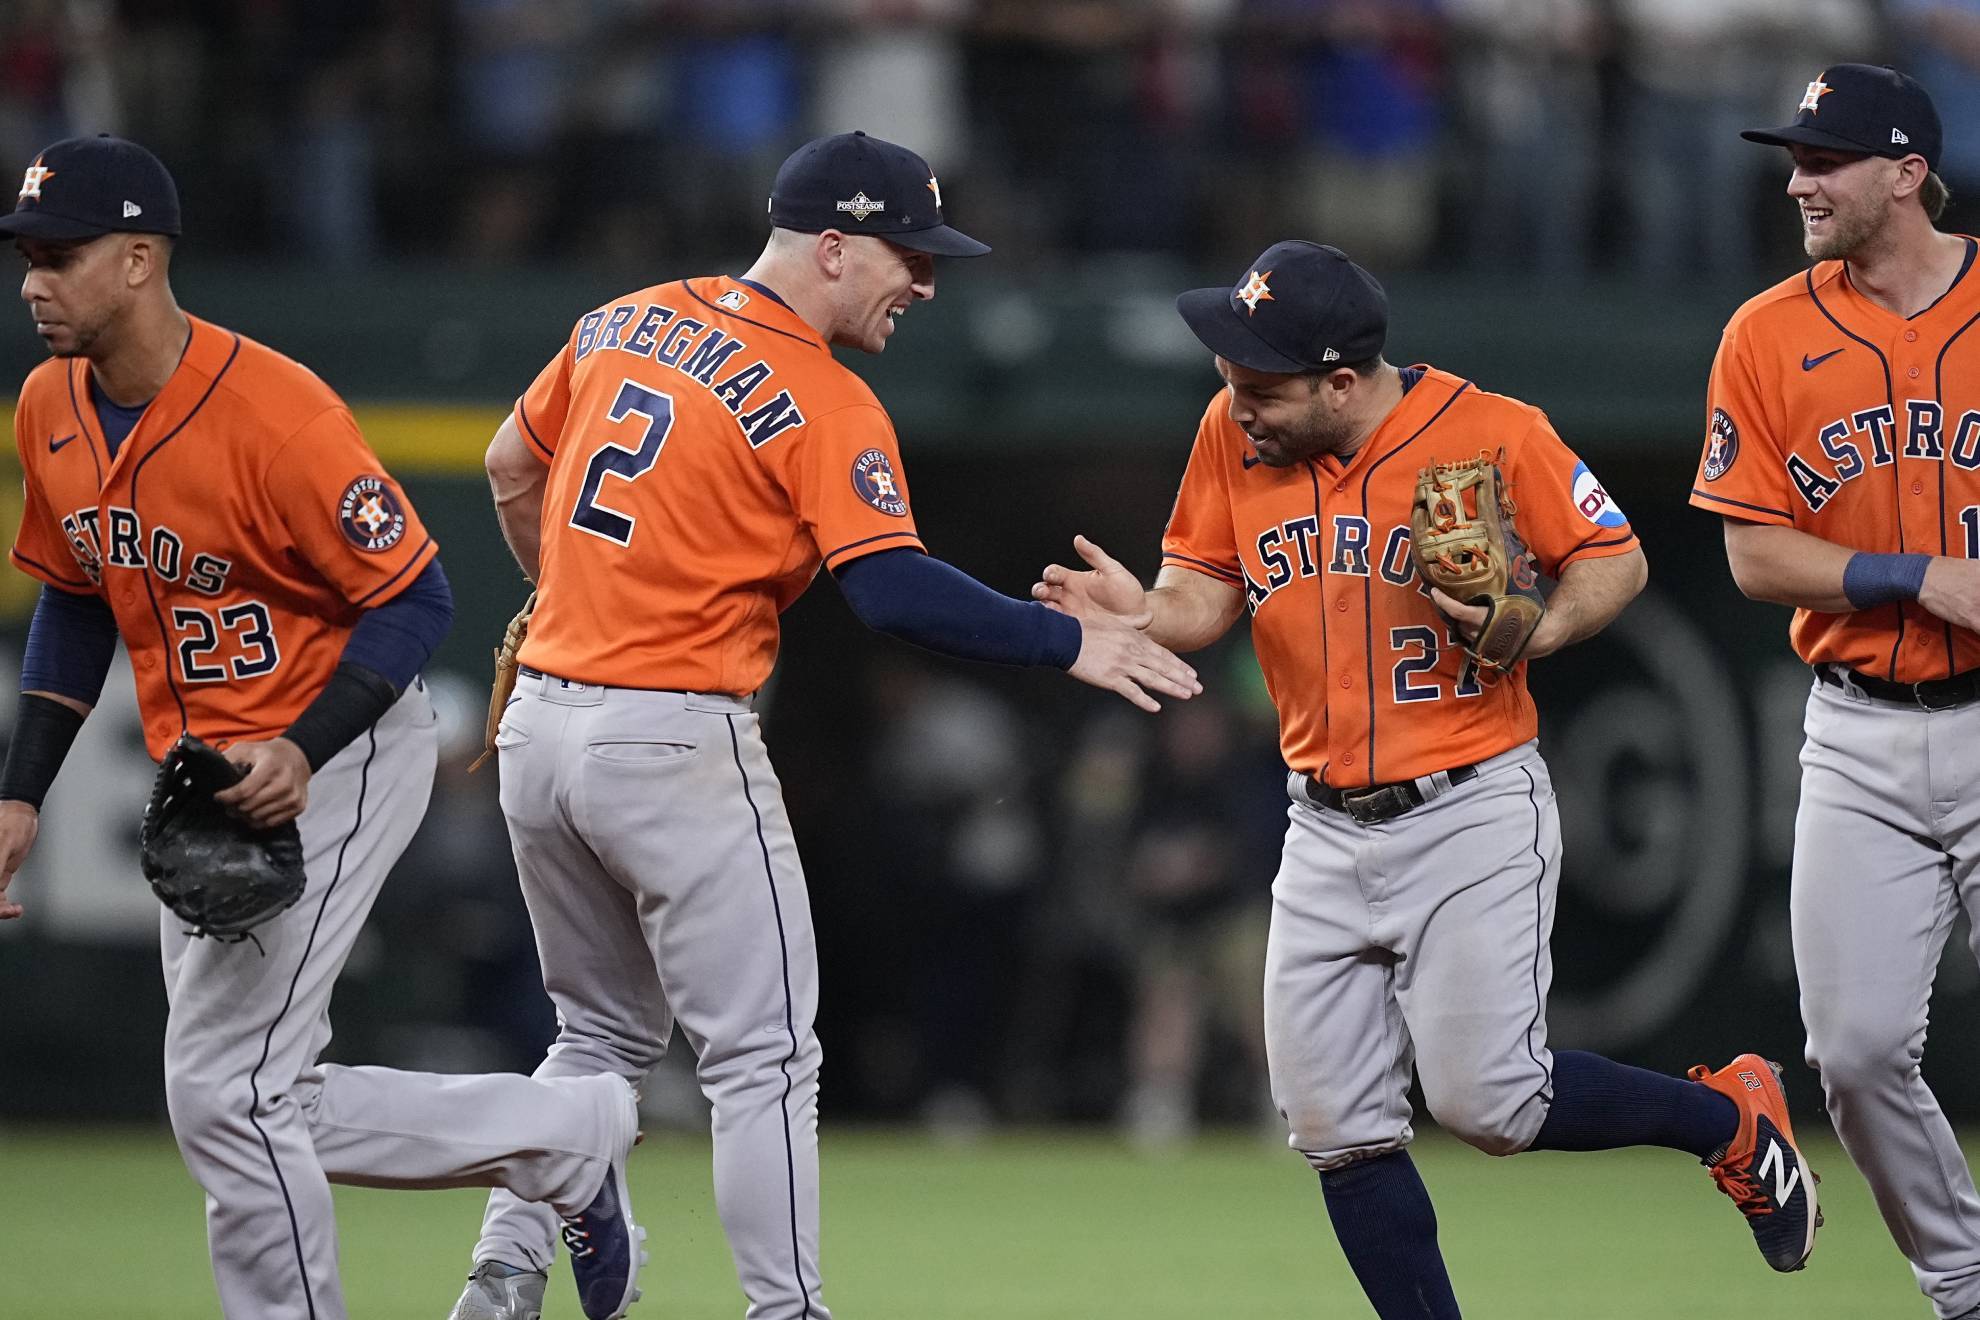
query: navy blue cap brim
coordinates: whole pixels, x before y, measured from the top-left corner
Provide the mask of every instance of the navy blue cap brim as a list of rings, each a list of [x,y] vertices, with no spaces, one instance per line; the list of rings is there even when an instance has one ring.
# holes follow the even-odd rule
[[[879,233],[875,235],[900,246],[935,255],[951,257],[976,257],[988,254],[992,248],[948,225],[944,224],[921,230]]]
[[[0,215],[0,235],[50,241],[70,241],[97,238],[113,231],[101,226],[39,210],[22,210]]]
[[[1312,365],[1292,358],[1272,347],[1259,337],[1233,305],[1233,288],[1194,288],[1176,298],[1177,310],[1196,337],[1217,356],[1252,370],[1276,374],[1295,374],[1309,370]]]
[[[1789,125],[1781,128],[1743,130],[1740,135],[1745,140],[1761,144],[1780,146],[1802,145],[1852,154],[1885,156],[1889,153],[1816,128],[1799,125]]]

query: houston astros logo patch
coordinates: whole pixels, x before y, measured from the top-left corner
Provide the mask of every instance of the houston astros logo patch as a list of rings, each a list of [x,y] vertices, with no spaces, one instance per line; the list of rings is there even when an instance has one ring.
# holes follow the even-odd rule
[[[1718,480],[1734,465],[1738,450],[1738,433],[1734,421],[1723,408],[1715,408],[1710,419],[1709,444],[1702,471],[1704,479],[1709,482]]]
[[[1247,283],[1235,292],[1236,299],[1245,303],[1249,314],[1255,314],[1258,302],[1275,300],[1269,290],[1268,282],[1272,271],[1259,272],[1255,270],[1250,273]]]
[[[1819,113],[1819,100],[1833,90],[1823,81],[1818,79],[1808,84],[1798,109]]]
[[[888,457],[882,450],[868,448],[855,459],[851,474],[854,487],[864,501],[876,509],[891,516],[904,517],[907,512],[907,505]]]
[[[23,184],[16,201],[33,200],[40,200],[42,196],[41,189],[44,182],[53,177],[55,172],[44,167],[39,156],[25,171]]]
[[[379,476],[365,476],[357,479],[345,491],[339,502],[339,523],[346,538],[355,548],[368,553],[379,553],[390,549],[400,542],[406,531],[406,518],[397,496]]]
[[[843,200],[836,203],[836,211],[851,214],[856,221],[864,222],[871,214],[884,212],[886,205],[884,201],[869,199],[862,190],[858,192],[849,200]]]

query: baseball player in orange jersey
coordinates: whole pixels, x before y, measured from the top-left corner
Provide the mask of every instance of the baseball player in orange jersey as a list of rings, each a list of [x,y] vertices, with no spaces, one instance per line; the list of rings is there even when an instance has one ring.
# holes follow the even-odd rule
[[[525,573],[540,586],[515,697],[498,731],[502,802],[561,1033],[537,1075],[646,1075],[666,1049],[677,1021],[694,1048],[712,1114],[716,1200],[752,1320],[827,1319],[819,1277],[817,961],[804,877],[752,703],[776,660],[779,617],[824,566],[868,625],[952,656],[1055,667],[1153,710],[1152,692],[1183,699],[1198,690],[1193,671],[1124,622],[1075,620],[993,592],[923,552],[891,421],[870,390],[831,356],[835,344],[882,352],[900,314],[934,294],[934,256],[976,256],[989,250],[943,223],[939,181],[912,151],[856,133],[809,142],[783,163],[770,195],[771,240],[747,275],[683,280],[632,292],[585,315],[491,442],[488,465],[502,527]],[[511,1194],[493,1196],[458,1319],[534,1317],[553,1249],[548,1215]]]
[[[1931,984],[1957,910],[1980,912],[1980,477],[1980,284],[1975,239],[1934,229],[1948,194],[1935,174],[1943,133],[1929,95],[1913,80],[1890,69],[1853,64],[1831,67],[1809,83],[1792,124],[1743,136],[1788,148],[1794,163],[1787,191],[1799,206],[1811,267],[1748,301],[1727,324],[1711,376],[1707,440],[1690,502],[1723,516],[1728,562],[1748,597],[1796,606],[1789,639],[1812,668],[1791,884],[1791,924],[1810,1064],[1820,1069],[1832,1121],[1938,1315],[1980,1320],[1980,1198],[1955,1136],[1920,1072]]]
[[[1320,1174],[1326,1204],[1347,1259],[1383,1320],[1457,1317],[1428,1194],[1408,1158],[1412,1062],[1430,1109],[1446,1129],[1490,1154],[1657,1144],[1696,1154],[1740,1205],[1769,1264],[1792,1271],[1808,1258],[1816,1224],[1813,1180],[1795,1147],[1776,1072],[1755,1054],[1684,1081],[1546,1044],[1548,945],[1562,848],[1553,788],[1539,752],[1524,663],[1596,633],[1645,582],[1644,557],[1624,515],[1536,409],[1431,367],[1394,368],[1382,359],[1388,304],[1379,283],[1335,249],[1297,240],[1270,247],[1235,286],[1187,292],[1177,305],[1227,384],[1204,413],[1165,537],[1161,573],[1149,592],[1095,544],[1077,541],[1087,571],[1049,566],[1033,595],[1077,616],[1142,617],[1152,638],[1179,651],[1210,645],[1248,609],[1254,646],[1279,718],[1291,806],[1265,961],[1265,1020],[1272,1091],[1298,1149]],[[1499,682],[1485,683],[1460,645],[1486,614],[1422,585],[1411,554],[1411,512],[1419,468],[1473,457],[1497,452],[1534,565],[1557,584],[1524,656]]]
[[[585,1283],[607,1289],[614,1242],[622,1275],[630,1241],[622,1172],[638,1117],[624,1081],[548,1083],[515,1075],[457,1077],[316,1064],[329,1036],[328,997],[380,885],[424,813],[435,763],[435,717],[418,674],[452,614],[434,543],[333,392],[309,371],[268,348],[180,311],[167,278],[180,212],[174,181],[149,151],[117,138],[57,142],[28,166],[16,209],[0,220],[27,262],[21,293],[52,356],[25,381],[14,421],[26,499],[12,562],[45,584],[28,636],[19,711],[0,780],[0,919],[24,916],[6,890],[36,837],[39,805],[102,686],[120,635],[131,656],[148,751],[160,757],[184,730],[219,745],[247,776],[220,796],[253,825],[298,822],[308,883],[301,901],[238,942],[191,938],[168,911],[160,919],[168,1015],[163,1064],[172,1127],[187,1166],[205,1191],[212,1266],[223,1312],[234,1320],[333,1320],[344,1315],[329,1181],[392,1187],[503,1185],[550,1201],[603,1248]]]

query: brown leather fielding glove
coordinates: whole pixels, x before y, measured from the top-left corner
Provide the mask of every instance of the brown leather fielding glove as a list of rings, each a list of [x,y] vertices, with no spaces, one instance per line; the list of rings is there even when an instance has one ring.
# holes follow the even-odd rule
[[[486,720],[483,752],[469,767],[470,772],[476,770],[494,754],[497,734],[502,717],[512,695],[519,669],[518,653],[526,638],[530,619],[536,602],[536,594],[533,590],[522,608],[508,624],[501,645],[494,650],[495,673]]]
[[[1464,644],[1484,679],[1494,682],[1518,661],[1546,609],[1529,553],[1513,526],[1514,508],[1496,458],[1483,453],[1462,463],[1433,463],[1420,471],[1411,519],[1413,557],[1423,579],[1461,603],[1485,606],[1488,615],[1474,637]]]

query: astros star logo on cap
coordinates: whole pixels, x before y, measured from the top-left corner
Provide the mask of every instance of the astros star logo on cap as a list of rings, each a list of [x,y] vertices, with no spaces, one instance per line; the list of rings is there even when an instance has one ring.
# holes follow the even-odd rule
[[[43,166],[41,158],[37,157],[36,161],[25,170],[23,185],[16,202],[30,199],[41,200],[41,186],[46,180],[54,176],[55,172]]]
[[[1250,314],[1255,314],[1258,302],[1275,300],[1269,290],[1268,280],[1273,273],[1269,270],[1261,273],[1253,269],[1246,284],[1235,292],[1236,298],[1245,303]]]
[[[942,205],[939,185],[935,176],[931,175],[928,180],[926,185],[933,195],[938,212]]]
[[[1798,109],[1819,113],[1819,100],[1833,90],[1820,78],[1809,83]]]

